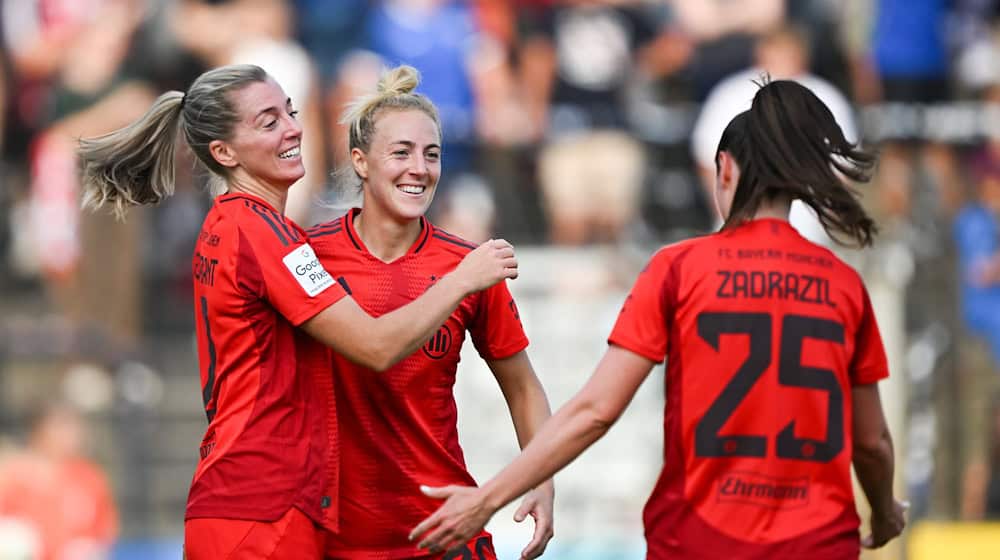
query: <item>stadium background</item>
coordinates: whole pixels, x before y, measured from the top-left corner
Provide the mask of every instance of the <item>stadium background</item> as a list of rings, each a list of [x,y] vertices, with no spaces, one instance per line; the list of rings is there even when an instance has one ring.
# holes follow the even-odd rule
[[[81,541],[61,558],[179,558],[183,506],[204,424],[194,350],[190,276],[190,248],[210,199],[189,154],[179,153],[177,195],[158,207],[133,211],[125,223],[81,210],[72,139],[116,129],[139,115],[160,91],[183,88],[207,67],[233,62],[256,62],[274,74],[302,111],[308,176],[293,192],[287,212],[305,226],[330,217],[350,205],[357,193],[336,180],[344,149],[336,115],[355,92],[371,87],[380,65],[409,62],[425,74],[422,89],[441,107],[446,137],[444,175],[432,212],[436,223],[473,241],[501,235],[518,246],[522,276],[511,285],[532,344],[528,351],[556,408],[578,388],[596,363],[625,292],[642,264],[659,245],[713,229],[690,139],[712,89],[730,75],[764,60],[775,77],[814,75],[843,93],[860,136],[884,154],[878,177],[861,192],[883,229],[874,249],[841,251],[867,278],[886,341],[894,376],[881,388],[897,443],[898,491],[913,504],[905,538],[870,558],[999,558],[1000,531],[983,507],[988,481],[1000,477],[998,442],[996,337],[995,271],[963,272],[963,255],[979,247],[989,253],[1000,242],[992,213],[1000,183],[1000,3],[994,0],[240,0],[0,0],[0,118],[3,132],[0,168],[0,508],[11,507],[2,493],[25,482],[9,465],[41,454],[30,430],[50,402],[67,402],[80,414],[85,441],[81,452],[108,476],[118,520],[111,552]],[[546,559],[642,559],[641,507],[660,467],[663,369],[656,370],[612,433],[557,477],[556,535]],[[468,344],[457,384],[461,437],[472,473],[483,481],[517,453],[500,390]],[[32,521],[0,512],[0,558],[31,558]],[[510,521],[510,508],[491,523],[501,558],[515,558],[531,531]],[[87,516],[101,509],[68,485],[44,488],[49,510]],[[980,298],[963,307],[961,293],[978,286]]]

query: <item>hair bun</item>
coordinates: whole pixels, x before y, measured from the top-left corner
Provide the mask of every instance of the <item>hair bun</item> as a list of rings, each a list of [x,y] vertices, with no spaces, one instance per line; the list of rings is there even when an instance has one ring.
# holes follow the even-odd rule
[[[420,72],[415,68],[408,65],[401,65],[383,73],[377,85],[377,93],[387,97],[412,93],[420,83]]]

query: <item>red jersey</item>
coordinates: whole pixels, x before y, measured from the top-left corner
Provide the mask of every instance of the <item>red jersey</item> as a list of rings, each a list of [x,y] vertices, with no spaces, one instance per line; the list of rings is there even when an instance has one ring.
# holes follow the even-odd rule
[[[217,197],[203,224],[193,258],[194,292],[200,370],[205,410],[209,422],[187,504],[186,519],[207,517],[275,521],[294,505],[320,524],[336,527],[336,494],[328,491],[337,473],[329,471],[334,452],[335,425],[326,426],[334,405],[328,371],[329,351],[296,327],[346,295],[344,291],[320,265],[306,239],[304,231],[260,198],[238,193]]]
[[[829,251],[805,240],[785,221],[761,218],[727,231],[660,249],[639,276],[621,311],[608,342],[659,363],[666,359],[666,402],[664,424],[664,467],[643,513],[649,558],[716,559],[720,552],[741,559],[840,559],[859,556],[859,537],[850,470],[852,454],[852,386],[877,382],[888,375],[886,358],[867,292],[859,275]]]
[[[458,437],[456,405],[453,391],[460,350],[468,329],[479,355],[488,360],[505,358],[524,350],[528,344],[513,300],[504,282],[467,297],[425,345],[384,373],[377,373],[334,354],[333,367],[340,441],[341,470],[339,532],[328,536],[327,555],[337,558],[395,559],[427,556],[407,539],[410,530],[440,506],[440,501],[422,495],[419,485],[476,485],[467,470]],[[388,264],[370,254],[352,226],[359,209],[355,209],[338,219],[309,230],[310,240],[324,266],[336,271],[338,281],[368,313],[378,317],[413,301],[440,277],[451,271],[475,246],[447,233],[422,219],[420,236],[405,255]]]

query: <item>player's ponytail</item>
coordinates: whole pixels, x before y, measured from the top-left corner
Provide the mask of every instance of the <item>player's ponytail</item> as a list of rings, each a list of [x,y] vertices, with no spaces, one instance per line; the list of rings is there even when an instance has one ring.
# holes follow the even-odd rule
[[[724,132],[718,150],[730,153],[740,167],[740,177],[725,227],[730,227],[752,218],[763,202],[782,198],[790,200],[799,199],[814,210],[827,233],[838,243],[847,244],[837,233],[846,235],[858,246],[871,245],[878,228],[858,201],[858,193],[845,182],[838,173],[854,181],[865,182],[870,179],[877,158],[873,154],[862,150],[848,141],[827,106],[807,88],[794,81],[772,81],[764,84],[755,95],[751,109],[735,117]]]
[[[437,109],[429,99],[414,91],[420,82],[420,73],[413,66],[402,65],[383,72],[374,93],[361,96],[349,105],[341,118],[341,122],[349,126],[349,151],[357,148],[368,153],[379,113],[385,110],[420,110],[429,116],[437,126],[440,135],[441,129],[440,120]]]
[[[195,156],[214,174],[219,183],[227,176],[228,170],[214,159],[207,146],[214,140],[229,140],[240,116],[229,94],[252,83],[265,81],[270,78],[262,68],[251,65],[230,65],[210,70],[197,78],[186,93],[173,91],[162,94],[144,115],[128,126],[96,138],[81,139],[78,151],[82,163],[83,205],[90,208],[108,206],[121,219],[129,206],[155,204],[174,193],[174,153],[179,128]]]
[[[128,206],[154,204],[174,193],[174,150],[184,94],[178,91],[171,91],[161,95],[144,115],[126,127],[95,138],[80,140],[79,154],[82,164],[83,206],[95,209],[108,204],[117,217],[123,218]]]

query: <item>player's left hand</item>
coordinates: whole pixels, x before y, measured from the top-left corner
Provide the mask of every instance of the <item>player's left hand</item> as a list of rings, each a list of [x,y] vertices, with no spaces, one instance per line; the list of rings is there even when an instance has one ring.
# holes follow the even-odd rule
[[[438,510],[413,529],[408,537],[412,541],[424,536],[417,546],[435,554],[440,553],[465,543],[474,535],[481,531],[495,511],[487,506],[479,488],[450,485],[450,486],[434,488],[422,486],[421,491],[429,497],[447,500]]]
[[[514,520],[519,523],[524,521],[529,514],[535,521],[535,529],[532,539],[521,553],[521,560],[531,560],[540,556],[544,553],[547,545],[554,535],[553,524],[553,511],[554,489],[553,483],[550,479],[527,494],[514,515]]]

